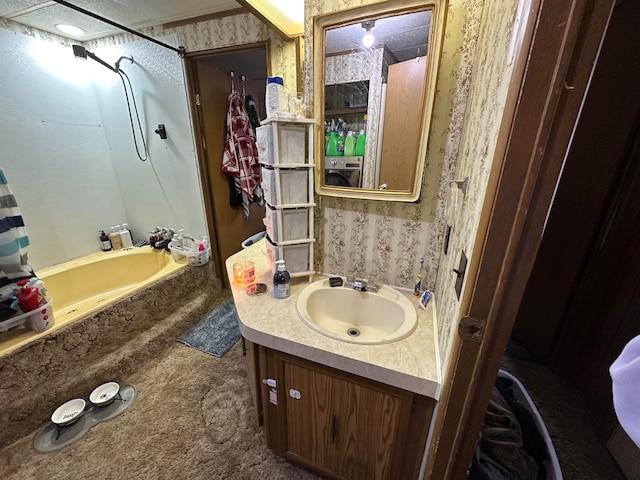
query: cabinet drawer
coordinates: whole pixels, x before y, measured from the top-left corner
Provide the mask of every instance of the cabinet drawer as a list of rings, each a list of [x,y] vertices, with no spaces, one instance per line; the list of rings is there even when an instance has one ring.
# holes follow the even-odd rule
[[[275,273],[275,262],[282,259],[285,261],[287,271],[292,275],[303,272],[307,272],[311,269],[309,252],[310,254],[311,243],[306,243],[286,245],[276,245],[270,241],[267,235],[265,244],[266,248],[267,260],[272,273]]]
[[[271,205],[303,204],[310,203],[309,192],[309,171],[307,168],[299,169],[271,169],[262,167],[262,188],[264,192],[265,200]],[[279,190],[278,189],[277,176],[279,175]]]
[[[265,217],[263,221],[269,238],[276,243],[299,240],[304,240],[308,239],[309,229],[309,209],[307,208],[277,210],[271,207],[267,204],[265,211]],[[281,229],[279,225],[279,218],[283,224]]]
[[[269,164],[282,164],[305,163],[309,162],[309,155],[307,155],[307,148],[306,126],[302,124],[278,123],[274,125],[264,125],[256,129],[256,143],[258,150],[258,156],[260,163]]]

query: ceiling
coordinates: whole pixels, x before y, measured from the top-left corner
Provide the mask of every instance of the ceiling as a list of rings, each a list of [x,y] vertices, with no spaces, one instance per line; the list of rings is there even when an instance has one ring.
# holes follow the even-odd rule
[[[409,13],[377,19],[374,26],[371,30],[375,38],[374,47],[383,45],[396,57],[397,61],[403,61],[420,56],[426,56],[431,18],[431,11],[427,10],[413,13]],[[365,31],[360,22],[355,24],[343,26],[326,31],[326,41],[325,52],[329,54],[343,52],[359,51],[363,49],[362,40]]]
[[[134,30],[139,30],[143,28],[241,8],[241,4],[233,0],[68,0],[68,2]],[[0,5],[0,16],[25,25],[80,41],[86,41],[121,33],[122,30],[51,0],[1,0]],[[54,27],[59,23],[69,24],[85,29],[85,34],[76,36],[63,33]]]

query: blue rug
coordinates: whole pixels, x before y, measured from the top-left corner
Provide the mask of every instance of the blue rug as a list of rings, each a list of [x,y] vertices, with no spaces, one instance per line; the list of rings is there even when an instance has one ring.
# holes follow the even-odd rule
[[[178,338],[178,341],[188,346],[219,358],[223,356],[241,337],[239,327],[237,313],[233,301],[227,300],[210,312],[197,324],[192,327]]]

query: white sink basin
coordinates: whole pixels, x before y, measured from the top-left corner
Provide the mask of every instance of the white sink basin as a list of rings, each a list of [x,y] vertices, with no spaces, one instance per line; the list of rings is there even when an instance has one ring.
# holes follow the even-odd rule
[[[379,286],[377,293],[369,292],[362,292],[342,286],[338,287],[330,287],[328,278],[311,283],[300,292],[296,301],[296,308],[298,315],[309,327],[326,336],[345,342],[361,344],[383,344],[400,340],[410,335],[417,326],[417,315],[415,307],[409,298],[389,286]]]

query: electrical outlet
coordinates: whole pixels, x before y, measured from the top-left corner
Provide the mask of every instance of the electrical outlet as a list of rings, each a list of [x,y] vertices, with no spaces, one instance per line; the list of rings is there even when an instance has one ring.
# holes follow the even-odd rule
[[[453,269],[453,271],[457,276],[455,284],[455,289],[458,300],[460,299],[463,282],[466,271],[467,261],[467,257],[463,250],[461,254],[459,265],[457,269]]]

